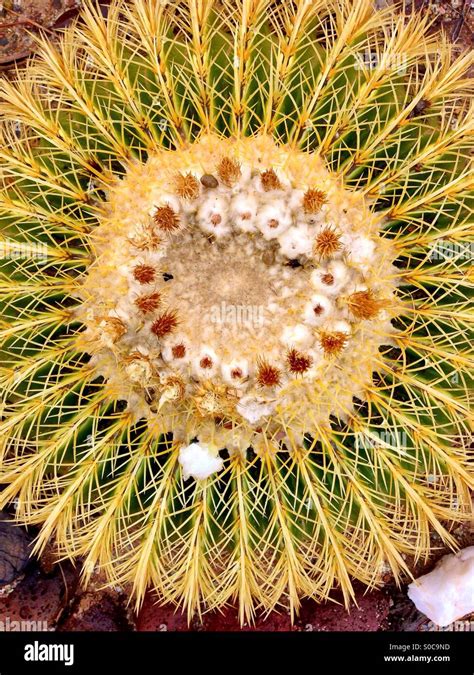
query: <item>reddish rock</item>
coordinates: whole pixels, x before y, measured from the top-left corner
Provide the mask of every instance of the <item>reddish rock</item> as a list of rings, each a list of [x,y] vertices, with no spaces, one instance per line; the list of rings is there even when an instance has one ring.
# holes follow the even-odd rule
[[[73,601],[68,608],[68,612],[63,615],[58,630],[79,632],[97,631],[104,632],[129,631],[134,629],[134,617],[131,609],[127,605],[131,592],[131,587],[107,586],[107,579],[97,568],[93,573],[86,588],[78,588]]]
[[[187,617],[170,605],[158,605],[152,593],[148,594],[136,621],[136,630],[141,631],[266,631],[272,632],[289,631],[376,631],[380,629],[388,614],[390,605],[390,598],[380,591],[374,591],[364,594],[362,589],[356,591],[357,605],[352,604],[348,613],[342,605],[331,603],[318,604],[311,600],[303,601],[299,616],[292,627],[288,612],[272,612],[267,618],[259,617],[253,626],[245,625],[240,628],[237,611],[232,607],[221,612],[212,612],[204,614],[201,621],[195,617],[188,626]]]
[[[166,631],[186,631],[192,629],[188,627],[186,616],[170,605],[158,605],[150,592],[146,596],[142,607],[136,618],[136,627],[137,631],[149,631],[153,632]]]
[[[380,630],[389,612],[390,606],[390,597],[381,591],[373,591],[365,593],[362,589],[356,589],[356,603],[352,603],[348,612],[343,605],[328,602],[317,605],[311,601],[305,601],[302,606],[298,623],[302,630],[315,631],[330,631],[371,632]]]
[[[7,631],[7,624],[14,622],[36,622],[30,625],[31,630],[35,625],[37,630],[47,630],[55,627],[57,620],[68,600],[74,592],[77,581],[73,568],[67,565],[62,565],[62,571],[58,564],[52,575],[48,576],[43,573],[35,566],[29,570],[25,577],[10,594],[0,599],[0,620]],[[18,628],[9,628],[14,630]]]
[[[212,612],[204,614],[201,620],[195,616],[188,625],[187,616],[172,605],[159,605],[153,593],[149,593],[145,598],[143,606],[136,619],[136,631],[250,631],[286,631],[291,630],[291,624],[289,616],[285,613],[273,612],[267,619],[259,618],[253,626],[244,625],[240,628],[237,610],[229,607],[221,612]]]
[[[77,604],[72,610],[68,617],[58,628],[59,631],[98,631],[103,632],[130,631],[132,627],[129,622],[126,609],[121,599],[112,594],[103,592],[91,593],[87,592],[80,596]]]

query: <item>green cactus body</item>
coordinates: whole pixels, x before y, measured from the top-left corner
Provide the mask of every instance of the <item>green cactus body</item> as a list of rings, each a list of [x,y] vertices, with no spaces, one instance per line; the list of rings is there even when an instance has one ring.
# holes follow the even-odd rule
[[[14,82],[1,82],[1,269],[0,380],[2,391],[0,507],[16,498],[18,521],[40,525],[37,551],[53,538],[61,556],[82,558],[85,580],[98,566],[110,582],[128,584],[139,605],[147,588],[153,587],[161,601],[182,605],[189,615],[237,602],[241,621],[252,620],[256,611],[287,605],[294,616],[302,596],[325,599],[336,585],[350,603],[353,579],[377,586],[387,563],[397,579],[408,572],[407,556],[428,557],[432,531],[454,546],[448,523],[470,517],[471,459],[472,315],[473,106],[472,54],[454,58],[443,36],[429,37],[425,19],[374,10],[369,0],[316,2],[181,0],[165,2],[113,3],[106,19],[92,3],[84,7],[81,21],[65,31],[59,48],[42,41],[38,54]]]

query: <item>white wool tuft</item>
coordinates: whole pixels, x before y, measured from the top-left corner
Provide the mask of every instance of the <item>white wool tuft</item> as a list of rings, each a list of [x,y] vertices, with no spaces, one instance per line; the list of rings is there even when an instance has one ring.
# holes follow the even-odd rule
[[[267,402],[263,399],[256,397],[246,396],[241,398],[241,399],[237,406],[237,410],[241,416],[245,418],[250,424],[256,424],[262,420],[263,418],[272,414],[275,408],[274,404]]]
[[[342,260],[333,260],[325,267],[315,269],[311,275],[311,283],[315,289],[330,296],[338,295],[351,279],[351,271]],[[322,280],[329,274],[333,276],[333,282],[329,284]]]
[[[300,223],[290,228],[279,237],[279,241],[282,254],[291,259],[295,259],[303,255],[311,256],[313,241],[313,235],[310,229],[306,223]]]
[[[351,334],[351,325],[347,322],[343,320],[338,320],[331,323],[331,330],[344,333]]]
[[[178,214],[181,210],[181,202],[178,197],[170,193],[157,195],[156,203],[149,209],[149,214],[152,218],[160,206],[168,205]]]
[[[202,348],[198,355],[192,360],[192,371],[197,378],[201,378],[208,379],[216,375],[220,367],[220,359],[214,350],[209,346]],[[205,360],[205,364],[203,366],[203,360]]]
[[[231,361],[222,363],[221,368],[221,372],[223,379],[226,383],[238,386],[248,378],[249,374],[249,364],[248,360],[244,358],[234,359]],[[240,371],[241,375],[237,378],[233,375],[236,371]]]
[[[349,254],[351,261],[359,264],[373,261],[375,254],[375,242],[367,237],[363,236],[353,237],[351,242]]]
[[[197,221],[202,230],[207,233],[214,235],[217,239],[227,236],[231,231],[231,227],[228,222],[229,206],[228,199],[223,196],[218,194],[214,194],[207,198],[200,207],[197,214]]]
[[[305,324],[297,324],[293,326],[285,326],[282,333],[281,340],[284,344],[290,347],[308,348],[313,342],[314,338],[311,330]]]
[[[432,572],[422,576],[410,584],[408,588],[408,595],[418,609],[437,625],[446,626],[454,621],[474,612],[474,545],[456,553],[447,555],[442,558]]]
[[[223,465],[223,460],[206,445],[195,442],[187,446],[181,448],[179,452],[178,460],[182,467],[184,479],[192,477],[198,480],[203,480],[222,469]]]
[[[255,197],[251,195],[237,194],[232,201],[231,206],[231,212],[236,229],[245,232],[255,232],[256,230],[255,220],[257,215],[258,203]]]
[[[276,239],[285,232],[292,224],[292,218],[291,213],[284,200],[276,200],[266,205],[258,212],[257,219],[257,226],[266,240]]]
[[[305,323],[315,326],[320,325],[326,320],[333,310],[333,303],[325,295],[319,294],[314,294],[310,299],[310,301],[305,305],[304,316]]]

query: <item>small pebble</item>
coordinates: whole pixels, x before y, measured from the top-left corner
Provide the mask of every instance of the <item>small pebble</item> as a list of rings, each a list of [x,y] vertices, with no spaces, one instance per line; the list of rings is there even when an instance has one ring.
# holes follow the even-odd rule
[[[214,176],[209,174],[206,174],[202,176],[200,180],[204,187],[209,188],[216,188],[218,185],[218,181]]]
[[[263,252],[262,259],[263,263],[269,266],[273,265],[275,261],[275,251],[272,249],[268,249]]]

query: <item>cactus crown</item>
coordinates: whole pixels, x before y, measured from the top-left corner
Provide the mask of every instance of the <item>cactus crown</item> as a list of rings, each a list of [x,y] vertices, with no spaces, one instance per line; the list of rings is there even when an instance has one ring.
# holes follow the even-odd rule
[[[83,556],[85,579],[98,564],[112,582],[130,583],[138,605],[151,584],[162,600],[183,604],[190,614],[237,601],[242,621],[252,619],[256,609],[287,605],[294,614],[303,595],[324,599],[337,584],[349,603],[353,577],[371,585],[379,584],[382,565],[388,562],[397,579],[407,570],[406,555],[429,556],[432,530],[453,545],[446,523],[468,516],[473,482],[469,451],[472,319],[468,311],[471,287],[473,83],[467,74],[473,54],[454,57],[444,37],[429,37],[425,19],[374,10],[370,1],[177,0],[169,2],[112,3],[107,19],[92,2],[85,5],[80,22],[65,31],[59,49],[43,41],[36,57],[14,83],[0,83],[2,175],[0,179],[1,267],[0,381],[2,389],[0,507],[16,497],[18,520],[41,525],[37,550],[53,536],[62,556]]]
[[[234,430],[238,451],[245,455],[246,447],[280,441],[296,399],[301,410],[292,421],[294,438],[301,445],[315,418],[329,425],[329,415],[346,416],[354,394],[364,398],[382,344],[390,344],[394,329],[389,319],[397,314],[395,248],[379,236],[379,219],[373,217],[363,196],[347,192],[324,168],[319,157],[281,149],[266,135],[231,142],[209,134],[184,151],[164,150],[143,164],[130,166],[126,177],[110,189],[107,215],[91,237],[95,260],[79,293],[85,301],[75,314],[88,329],[77,337],[80,347],[94,356],[94,365],[136,419],[163,417],[159,426],[173,432],[173,438],[188,444],[195,436],[218,449],[227,446],[230,429]],[[222,387],[222,394],[205,416],[199,405],[202,382]],[[263,357],[268,364],[265,376],[259,363]],[[214,178],[213,186],[204,186],[205,176]],[[142,267],[153,271],[143,279]]]

